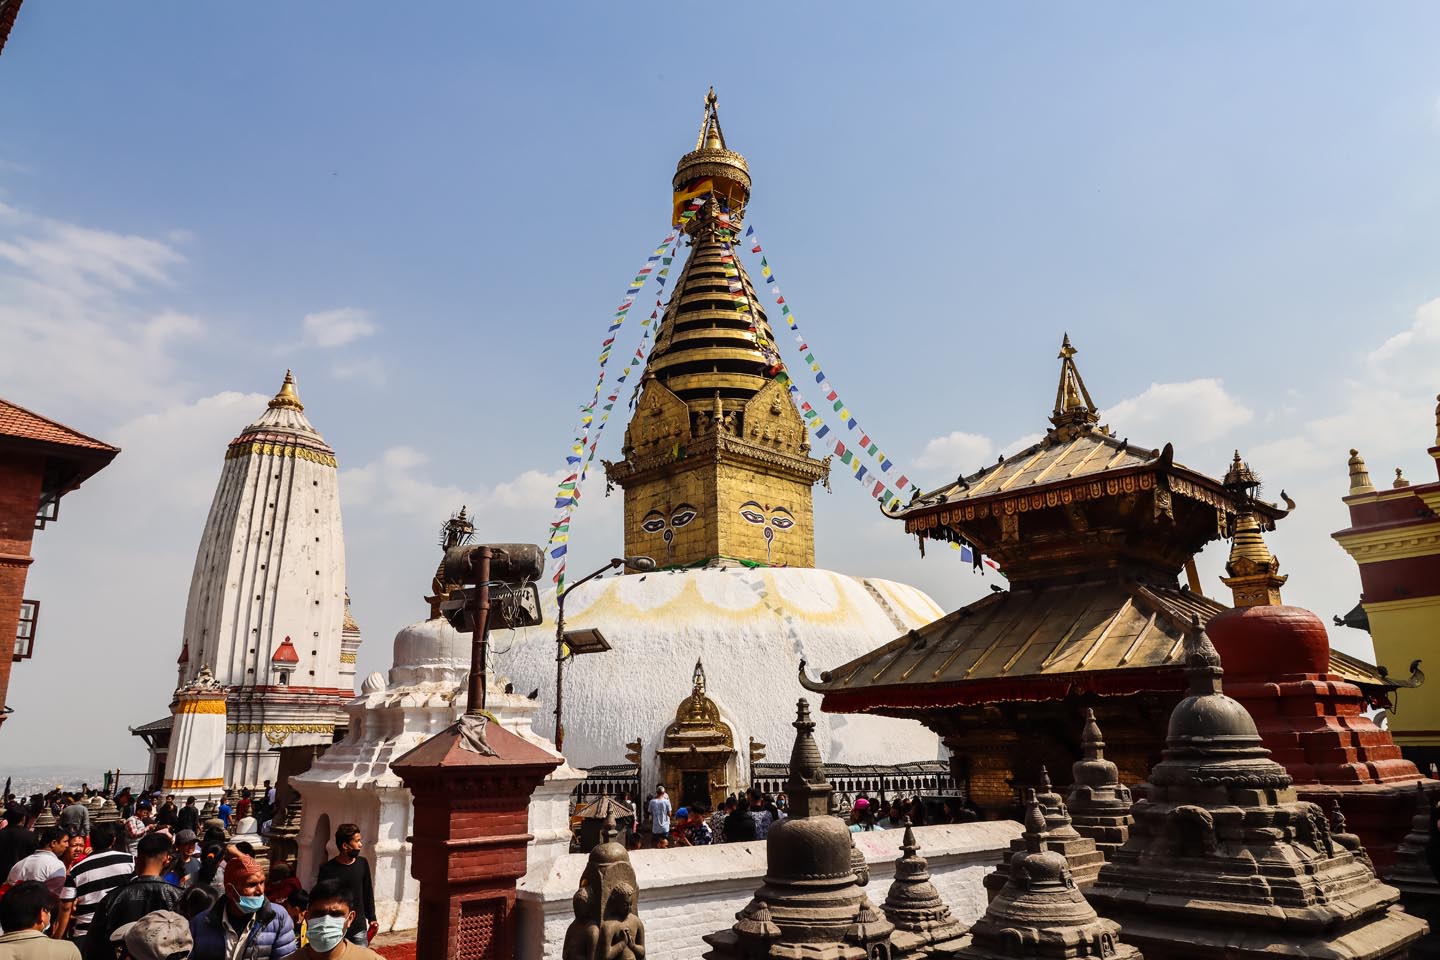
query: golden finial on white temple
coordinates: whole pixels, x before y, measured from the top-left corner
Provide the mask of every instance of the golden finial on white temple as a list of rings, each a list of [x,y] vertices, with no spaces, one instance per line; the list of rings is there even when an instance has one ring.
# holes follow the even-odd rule
[[[299,398],[295,386],[295,382],[291,371],[287,369],[286,375],[279,391],[267,406],[272,409],[277,408],[290,408],[302,412],[304,408]]]

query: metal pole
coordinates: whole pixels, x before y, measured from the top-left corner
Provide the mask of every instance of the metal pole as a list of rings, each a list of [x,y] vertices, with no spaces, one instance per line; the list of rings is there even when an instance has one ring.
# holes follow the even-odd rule
[[[556,662],[556,690],[554,714],[555,718],[555,746],[557,752],[563,753],[564,737],[564,728],[562,720],[563,696],[564,636],[564,603],[568,590],[557,594]]]
[[[470,715],[480,715],[486,711],[486,670],[490,592],[489,586],[492,554],[491,547],[482,546],[477,551],[476,587],[473,600],[472,616],[473,622],[472,645],[472,656],[466,712]]]

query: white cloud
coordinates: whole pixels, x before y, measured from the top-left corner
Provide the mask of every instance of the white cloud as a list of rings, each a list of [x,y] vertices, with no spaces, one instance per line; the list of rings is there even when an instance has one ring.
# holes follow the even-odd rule
[[[351,307],[335,309],[308,314],[302,319],[302,329],[305,341],[310,345],[328,349],[341,346],[374,334],[379,328],[371,319],[369,311]]]
[[[0,380],[9,396],[21,398],[61,419],[80,411],[104,410],[118,418],[178,401],[181,394],[174,381],[178,368],[174,353],[178,346],[197,337],[204,328],[199,319],[180,312],[145,305],[145,296],[172,287],[174,271],[185,258],[164,242],[43,218],[0,203]]]
[[[994,444],[989,437],[962,431],[954,432],[931,439],[915,462],[919,468],[957,474],[970,473],[982,465],[987,465],[994,456]]]
[[[1222,437],[1253,419],[1253,412],[1225,391],[1221,379],[1203,378],[1184,382],[1154,383],[1139,395],[1112,405],[1103,415],[1118,435],[1135,437],[1139,442],[1152,443],[1183,439],[1190,444],[1202,444]]]
[[[1440,297],[1428,302],[1417,309],[1414,320],[1409,328],[1389,338],[1366,357],[1367,368],[1377,380],[1394,383],[1424,383],[1433,387],[1440,386]]]

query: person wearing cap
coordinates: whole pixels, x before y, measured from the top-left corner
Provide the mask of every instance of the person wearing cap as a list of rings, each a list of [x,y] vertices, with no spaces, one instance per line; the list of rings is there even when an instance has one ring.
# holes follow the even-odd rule
[[[196,916],[189,922],[194,944],[191,960],[281,960],[296,953],[297,945],[293,923],[287,912],[268,901],[264,894],[265,874],[252,856],[234,852],[226,861],[224,873],[224,895],[208,910]]]
[[[198,874],[200,867],[200,859],[198,855],[198,838],[194,830],[180,829],[175,837],[175,854],[165,875],[166,881],[184,888]]]
[[[183,916],[169,910],[159,910],[145,915],[138,920],[118,928],[111,936],[112,949],[123,947],[125,960],[187,960],[193,948],[193,941],[188,922]]]
[[[348,939],[346,935],[357,919],[357,906],[353,901],[353,892],[345,882],[332,879],[318,882],[311,892],[304,916],[307,934],[307,942],[297,955],[306,960],[382,960],[379,954]]]
[[[127,882],[113,889],[96,910],[86,937],[85,956],[88,960],[113,960],[110,938],[115,930],[155,910],[176,910],[181,896],[180,890],[162,878],[173,850],[171,838],[167,834],[156,832],[143,836],[136,847],[135,862],[136,873]]]
[[[849,827],[850,832],[855,833],[866,831],[883,830],[875,821],[874,813],[871,801],[863,796],[855,800],[852,810],[852,822]]]
[[[51,922],[56,910],[55,898],[41,881],[29,880],[20,883],[10,889],[0,901],[0,926],[5,932],[0,938],[0,958],[7,960],[80,960],[80,953],[73,943],[50,938],[44,931]]]

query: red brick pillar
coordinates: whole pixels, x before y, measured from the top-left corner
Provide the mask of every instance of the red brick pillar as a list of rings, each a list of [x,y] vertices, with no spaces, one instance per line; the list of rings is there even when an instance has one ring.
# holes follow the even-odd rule
[[[12,664],[12,653],[31,556],[30,552],[45,466],[44,457],[18,455],[8,451],[0,459],[0,707],[5,706]],[[0,711],[0,724],[5,715]]]
[[[514,909],[516,882],[525,873],[527,846],[532,837],[527,828],[530,795],[561,760],[493,723],[484,725],[483,742],[490,755],[471,749],[459,722],[392,763],[392,769],[413,793],[412,875],[421,882],[416,956],[465,960],[510,960],[514,955],[515,931]]]

